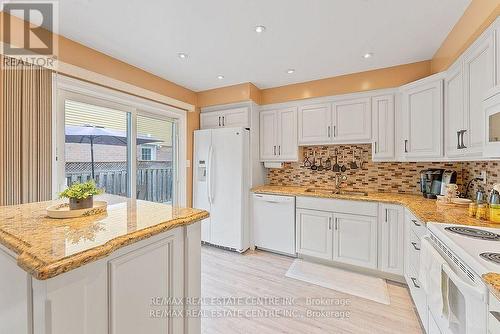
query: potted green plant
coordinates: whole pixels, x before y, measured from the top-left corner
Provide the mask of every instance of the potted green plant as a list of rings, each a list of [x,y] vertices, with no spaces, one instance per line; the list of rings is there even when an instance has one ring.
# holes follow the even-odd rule
[[[70,210],[74,210],[92,208],[93,206],[93,196],[103,193],[103,189],[98,188],[93,180],[82,183],[74,183],[69,187],[59,194],[59,198],[68,198]]]

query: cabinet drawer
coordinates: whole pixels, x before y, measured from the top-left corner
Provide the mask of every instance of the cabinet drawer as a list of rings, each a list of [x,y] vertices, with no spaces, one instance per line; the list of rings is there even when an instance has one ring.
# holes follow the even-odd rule
[[[427,329],[428,324],[427,320],[428,318],[427,305],[427,301],[425,293],[418,279],[418,276],[416,271],[413,267],[409,266],[409,272],[407,276],[405,276],[411,295],[417,310],[418,314],[425,329]]]
[[[331,199],[318,198],[306,197],[297,197],[296,202],[297,208],[301,208],[305,209],[326,211],[331,212],[345,213],[352,214],[369,216],[376,217],[378,209],[378,203],[363,201],[355,201]]]
[[[407,210],[406,213],[406,219],[407,227],[408,229],[413,231],[419,238],[423,237],[427,232],[427,229],[425,224],[414,216],[411,212]]]
[[[413,230],[410,230],[408,234],[407,249],[408,254],[409,266],[413,268],[412,270],[414,270],[416,275],[418,276],[420,267],[420,255],[421,241],[419,237],[417,236]]]

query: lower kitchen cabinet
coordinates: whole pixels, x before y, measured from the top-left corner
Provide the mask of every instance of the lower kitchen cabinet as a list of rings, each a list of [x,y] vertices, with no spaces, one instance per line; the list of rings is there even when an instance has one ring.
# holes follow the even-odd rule
[[[379,269],[385,272],[391,273],[403,276],[404,272],[404,210],[401,206],[385,204],[380,204],[379,209],[379,238],[380,242],[379,253]]]
[[[370,268],[377,269],[377,218],[352,214],[346,214],[334,213],[334,223],[333,260],[339,262]]]
[[[296,197],[296,250],[298,254],[379,271],[394,279],[401,280],[405,272],[405,220],[404,209],[401,205],[380,203],[319,198],[303,197]]]
[[[420,262],[420,243],[421,239],[427,232],[427,227],[410,212],[406,210],[404,219],[405,247],[404,251],[405,255],[404,266],[404,277],[421,320],[424,329],[428,330],[429,322],[427,308],[427,298],[419,280]]]
[[[296,234],[297,232],[296,243],[297,253],[318,258],[330,260],[332,259],[332,225],[333,213],[328,212],[296,208]]]

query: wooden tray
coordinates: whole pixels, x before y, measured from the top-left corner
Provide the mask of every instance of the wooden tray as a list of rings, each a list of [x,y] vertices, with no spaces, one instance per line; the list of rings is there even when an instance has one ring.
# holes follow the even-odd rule
[[[101,213],[106,212],[107,208],[107,202],[103,201],[93,201],[93,207],[91,208],[75,210],[70,210],[68,203],[63,204],[53,205],[47,208],[47,215],[52,218],[61,219],[74,218],[81,217],[85,217]]]

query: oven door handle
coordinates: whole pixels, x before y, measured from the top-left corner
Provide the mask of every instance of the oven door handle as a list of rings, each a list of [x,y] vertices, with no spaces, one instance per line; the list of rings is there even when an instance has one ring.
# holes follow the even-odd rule
[[[485,289],[481,289],[480,287],[474,286],[466,282],[454,272],[448,264],[442,264],[442,269],[448,277],[456,286],[460,291],[465,293],[470,296],[474,296],[484,302],[486,302],[486,296]]]

